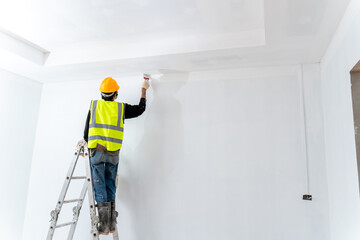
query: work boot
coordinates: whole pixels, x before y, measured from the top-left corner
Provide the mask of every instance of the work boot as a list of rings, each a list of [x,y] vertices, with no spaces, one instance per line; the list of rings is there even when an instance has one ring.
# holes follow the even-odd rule
[[[119,212],[115,211],[115,202],[111,202],[111,215],[109,227],[110,229],[110,233],[114,233],[116,229],[116,225],[117,223],[116,219],[118,215],[118,213]]]
[[[111,215],[111,206],[110,202],[98,202],[97,204],[98,208],[99,220],[98,230],[99,234],[108,235],[109,233],[109,227]]]

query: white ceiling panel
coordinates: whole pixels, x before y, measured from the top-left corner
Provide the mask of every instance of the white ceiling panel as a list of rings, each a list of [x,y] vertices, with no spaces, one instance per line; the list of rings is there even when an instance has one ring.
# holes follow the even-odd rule
[[[7,67],[11,66],[11,71],[17,71],[43,82],[52,81],[72,80],[90,76],[106,76],[110,73],[128,74],[159,69],[171,69],[185,71],[192,71],[272,65],[317,62],[321,59],[348,5],[349,0],[220,0],[71,0],[13,0],[0,2],[0,26],[28,41],[49,51],[49,56],[43,66],[10,58],[12,62],[5,61]]]
[[[161,39],[171,41],[178,41],[195,38],[199,42],[208,42],[210,37],[221,38],[230,41],[234,40],[232,45],[238,46],[249,45],[249,43],[241,44],[241,32],[247,32],[264,30],[264,17],[263,0],[225,0],[219,1],[197,0],[119,0],[80,0],[76,1],[70,0],[55,0],[51,1],[39,0],[12,0],[11,3],[2,3],[6,6],[1,8],[1,19],[5,28],[51,51],[69,48],[83,44],[90,46],[105,42],[118,42],[123,46],[134,42],[142,42],[145,38],[147,42],[155,42]],[[16,14],[8,14],[12,12],[19,12]],[[263,35],[261,41],[265,41]]]

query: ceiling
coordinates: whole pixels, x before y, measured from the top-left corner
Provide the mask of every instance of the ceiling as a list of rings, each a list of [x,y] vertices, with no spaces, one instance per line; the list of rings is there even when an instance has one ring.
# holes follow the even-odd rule
[[[201,0],[81,0],[74,1],[66,0],[13,0],[0,2],[0,57],[0,67],[41,82],[80,80],[108,76],[114,76],[144,72],[155,72],[160,69],[183,71],[196,71],[257,66],[319,62],[325,51],[347,7],[349,0],[226,0],[219,1]]]

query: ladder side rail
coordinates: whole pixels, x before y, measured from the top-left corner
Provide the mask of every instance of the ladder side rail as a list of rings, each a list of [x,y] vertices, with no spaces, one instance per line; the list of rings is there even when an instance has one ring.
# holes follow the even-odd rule
[[[118,231],[117,225],[115,225],[115,232],[113,234],[113,240],[119,240]]]
[[[96,209],[94,197],[93,187],[91,170],[90,163],[89,154],[87,153],[85,153],[85,164],[87,177],[88,189],[88,195],[90,212],[91,226],[91,231],[92,239],[95,240],[99,240],[99,234],[97,228],[98,221],[98,217],[96,215]]]
[[[72,176],[78,160],[80,151],[77,151],[70,165],[66,178],[59,197],[58,200],[56,207],[51,213],[52,219],[50,220],[51,222],[49,230],[47,237],[47,240],[52,240],[56,226],[57,220],[58,220],[58,216],[61,210],[65,196],[69,186],[71,179]]]
[[[78,151],[74,153],[76,154],[75,155],[74,159],[71,164],[66,177],[64,184],[62,189],[58,200],[58,204],[57,205],[61,208],[62,205],[65,198],[65,196],[69,187],[71,180],[72,177],[77,163],[80,155]]]
[[[115,224],[115,232],[113,234],[113,240],[119,240],[118,229],[117,224]],[[119,184],[119,175],[117,172],[116,179],[116,189],[118,188]]]
[[[73,219],[74,224],[72,224],[68,235],[68,240],[72,240],[73,238],[74,233],[76,228],[80,213],[82,207],[86,194],[88,186],[88,184],[86,180],[85,179],[81,193],[79,198],[83,200],[79,201],[77,205],[73,209],[73,214],[74,212]]]

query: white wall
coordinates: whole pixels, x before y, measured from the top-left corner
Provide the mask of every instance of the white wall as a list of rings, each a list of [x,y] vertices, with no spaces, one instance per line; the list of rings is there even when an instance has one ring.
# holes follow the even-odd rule
[[[42,84],[0,69],[0,103],[1,115],[0,119],[1,133],[0,145],[2,149],[0,161],[2,170],[0,186],[0,239],[21,239],[25,214],[26,200],[34,142],[35,142],[35,131],[39,108]]]
[[[120,179],[117,195],[117,205],[120,215],[118,222],[120,238],[125,240],[230,239],[267,239],[280,240],[312,239],[316,240],[329,239],[328,206],[322,124],[319,64],[304,66],[304,78],[309,170],[309,188],[314,197],[312,202],[302,200],[302,194],[307,193],[305,135],[300,66],[226,70],[222,71],[166,74],[154,80],[148,94],[147,111],[137,119],[126,120],[124,145],[121,154],[119,171]],[[50,212],[55,206],[77,140],[82,138],[84,123],[91,99],[99,97],[98,87],[101,80],[86,81],[45,84],[41,104],[34,154],[23,239],[45,239],[49,225]],[[119,100],[134,104],[139,102],[141,76],[125,78],[117,78],[121,87]],[[85,204],[74,239],[89,239],[90,222],[87,203]],[[56,239],[65,239],[64,232],[56,230]]]
[[[357,173],[355,141],[350,80],[350,71],[360,59],[360,1],[352,1],[334,38],[321,64],[322,85],[323,93],[325,137],[326,145],[326,161],[328,180],[329,192],[331,240],[356,240],[360,239],[360,211],[359,190]]]

